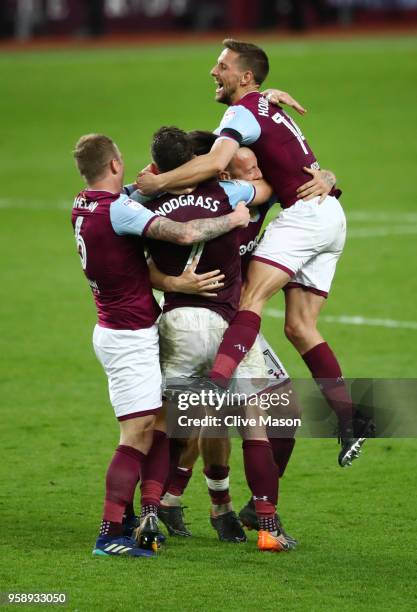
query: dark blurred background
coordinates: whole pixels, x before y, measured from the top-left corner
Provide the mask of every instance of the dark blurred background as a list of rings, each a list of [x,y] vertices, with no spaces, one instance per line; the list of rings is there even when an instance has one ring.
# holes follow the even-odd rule
[[[365,27],[417,24],[417,0],[198,0],[0,0],[0,37],[24,40],[37,37],[68,35],[73,36],[97,37],[104,34],[143,33],[178,31],[243,30],[269,30],[282,32],[303,31],[320,28],[346,28],[357,25]]]

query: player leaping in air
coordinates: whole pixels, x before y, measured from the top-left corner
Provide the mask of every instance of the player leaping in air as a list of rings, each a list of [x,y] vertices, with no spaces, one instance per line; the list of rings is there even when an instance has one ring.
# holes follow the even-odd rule
[[[191,438],[182,442],[184,447],[177,465],[173,467],[168,484],[166,493],[163,498],[159,510],[161,518],[172,535],[187,536],[191,535],[184,525],[182,505],[182,496],[192,475],[192,469],[198,457],[198,440]],[[226,434],[224,438],[200,437],[200,448],[204,465],[209,467],[213,463],[222,479],[216,481],[215,501],[223,502],[229,495],[229,462],[231,447],[229,438]],[[256,246],[266,214],[275,202],[275,198],[271,197],[266,203],[251,208],[251,220],[247,227],[239,230],[239,246],[242,279],[244,282],[252,252]],[[226,170],[219,174],[219,180],[230,180],[234,179],[254,181],[263,178],[254,153],[248,147],[241,147],[237,151]],[[287,433],[286,437],[269,437],[275,462],[278,468],[279,478],[283,476],[294,447],[295,438]],[[281,384],[289,384],[289,378],[284,366],[261,335],[260,340],[268,371],[268,376],[273,377]],[[200,155],[208,153],[216,140],[217,136],[211,132],[197,130],[189,133],[195,154]],[[335,178],[329,170],[312,170],[313,179],[303,186],[303,190],[312,189],[323,195],[329,192],[328,178],[335,182]],[[241,511],[239,515],[243,523],[252,529],[260,530],[254,501],[251,497],[249,502]],[[234,529],[227,530],[221,524],[220,539],[236,542]],[[219,514],[218,504],[213,504],[213,511]],[[295,540],[283,532],[284,536],[294,544]],[[280,528],[282,528],[279,516],[277,516]],[[221,285],[212,289],[217,292]],[[206,476],[208,486],[211,480]]]
[[[218,129],[219,136],[209,154],[201,156],[170,172],[156,176],[146,172],[136,180],[143,193],[153,193],[198,183],[226,168],[240,145],[250,146],[256,154],[262,174],[272,187],[283,210],[268,226],[264,237],[252,257],[238,312],[225,333],[210,375],[213,382],[227,388],[233,373],[255,341],[259,331],[262,311],[267,300],[285,286],[285,334],[300,354],[338,418],[341,441],[339,464],[343,467],[357,457],[368,432],[369,423],[365,423],[360,432],[354,426],[352,402],[337,358],[317,328],[317,321],[330,289],[337,262],[343,250],[346,234],[346,219],[338,198],[340,191],[334,188],[322,202],[319,197],[308,201],[300,199],[298,189],[305,181],[305,168],[319,168],[318,161],[297,125],[283,109],[272,105],[258,90],[270,70],[266,53],[254,44],[225,39],[224,49],[211,73],[216,82],[216,100],[229,106]]]

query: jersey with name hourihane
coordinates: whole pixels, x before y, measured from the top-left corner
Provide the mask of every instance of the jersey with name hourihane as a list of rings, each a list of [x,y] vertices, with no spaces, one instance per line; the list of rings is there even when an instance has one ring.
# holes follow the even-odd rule
[[[298,200],[297,188],[304,184],[308,179],[303,167],[319,169],[319,165],[303,134],[295,122],[281,107],[270,104],[267,99],[257,92],[250,92],[241,98],[237,104],[228,108],[216,133],[221,137],[231,138],[243,146],[249,146],[255,153],[264,178],[272,187],[277,198],[283,208],[289,207]],[[333,188],[330,194],[339,197],[341,191]]]
[[[241,287],[241,269],[239,253],[239,230],[235,230],[205,243],[201,243],[191,246],[184,246],[148,239],[146,243],[153,260],[159,270],[168,275],[179,276],[194,256],[200,257],[195,273],[201,274],[218,268],[225,276],[224,287],[216,291],[217,297],[209,298],[198,295],[191,295],[171,292],[165,294],[164,312],[180,307],[203,307],[215,311],[229,322],[234,315],[239,303]],[[254,186],[245,181],[220,181],[211,180],[202,183],[191,193],[182,195],[164,194],[153,200],[146,202],[146,206],[155,213],[175,221],[184,222],[191,220],[213,218],[230,213],[240,201],[251,202],[255,194]]]
[[[98,315],[98,324],[104,328],[134,330],[151,327],[159,315],[160,310],[153,296],[144,251],[142,236],[146,234],[147,228],[157,216],[139,203],[134,201],[124,194],[116,194],[104,191],[84,190],[75,199],[72,211],[72,222],[75,232],[77,247],[81,260],[82,267],[93,293]]]

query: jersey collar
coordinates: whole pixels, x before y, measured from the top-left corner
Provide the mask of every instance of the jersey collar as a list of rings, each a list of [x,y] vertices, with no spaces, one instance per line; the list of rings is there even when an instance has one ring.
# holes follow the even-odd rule
[[[261,95],[259,91],[258,90],[254,90],[246,93],[234,104],[232,105],[234,106],[238,105],[244,98],[250,95],[256,94]]]

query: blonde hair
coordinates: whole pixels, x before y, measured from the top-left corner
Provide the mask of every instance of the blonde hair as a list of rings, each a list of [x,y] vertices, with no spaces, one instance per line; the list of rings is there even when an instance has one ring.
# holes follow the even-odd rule
[[[81,175],[85,178],[87,182],[93,182],[101,178],[105,174],[106,168],[112,159],[120,159],[120,154],[117,147],[112,139],[102,134],[88,134],[82,136],[76,144],[73,152],[77,167]]]

